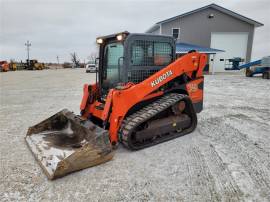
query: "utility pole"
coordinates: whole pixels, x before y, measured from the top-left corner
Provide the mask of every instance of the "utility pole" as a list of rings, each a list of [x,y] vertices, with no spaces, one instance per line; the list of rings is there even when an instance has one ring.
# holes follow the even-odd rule
[[[58,66],[59,64],[59,56],[55,57],[57,58]]]
[[[27,61],[28,65],[28,68],[30,66],[29,53],[31,44],[27,39],[27,43],[25,43],[25,45],[27,48],[27,55],[28,63]]]

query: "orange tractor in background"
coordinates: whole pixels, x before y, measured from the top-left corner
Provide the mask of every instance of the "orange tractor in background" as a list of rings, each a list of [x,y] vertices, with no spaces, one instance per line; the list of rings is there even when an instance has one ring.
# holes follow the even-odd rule
[[[203,108],[203,87],[204,81],[203,72],[207,59],[206,55],[193,51],[180,58],[176,59],[175,52],[175,40],[169,36],[142,34],[132,34],[128,32],[123,32],[117,34],[96,38],[99,45],[99,57],[96,62],[98,69],[96,76],[96,82],[92,84],[85,84],[83,90],[83,96],[80,107],[81,115],[75,115],[68,110],[64,110],[36,125],[29,128],[26,138],[26,142],[48,177],[53,179],[74,171],[106,162],[114,156],[113,148],[117,148],[118,144],[122,143],[127,149],[138,150],[191,133],[197,126],[197,115]]]
[[[2,72],[6,72],[9,71],[9,63],[6,61],[0,61],[0,69]]]
[[[6,61],[0,61],[0,71],[4,72],[11,71],[16,71],[17,69],[17,64],[11,60],[9,63]]]

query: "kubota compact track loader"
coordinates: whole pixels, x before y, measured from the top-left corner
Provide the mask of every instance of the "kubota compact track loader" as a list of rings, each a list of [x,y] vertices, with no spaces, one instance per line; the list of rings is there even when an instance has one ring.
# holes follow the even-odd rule
[[[113,156],[113,149],[121,142],[126,147],[132,150],[142,149],[192,132],[196,128],[197,120],[196,113],[201,112],[203,105],[203,69],[207,60],[206,55],[194,51],[176,59],[174,38],[168,36],[141,34],[131,34],[127,32],[96,38],[99,45],[98,71],[95,84],[84,84],[83,95],[80,107],[81,115],[77,116],[65,109],[44,121],[34,126],[29,128],[26,138],[28,145],[47,175],[51,179],[62,176],[70,172],[99,164],[110,160]]]

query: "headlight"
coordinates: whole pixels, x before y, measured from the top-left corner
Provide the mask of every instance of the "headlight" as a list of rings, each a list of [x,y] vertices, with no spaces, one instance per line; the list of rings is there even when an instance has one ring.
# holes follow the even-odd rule
[[[118,36],[116,37],[118,41],[121,41],[123,39],[123,35],[121,33],[120,35],[116,35]]]
[[[99,38],[96,40],[97,44],[102,44],[103,43],[103,39],[101,38]]]

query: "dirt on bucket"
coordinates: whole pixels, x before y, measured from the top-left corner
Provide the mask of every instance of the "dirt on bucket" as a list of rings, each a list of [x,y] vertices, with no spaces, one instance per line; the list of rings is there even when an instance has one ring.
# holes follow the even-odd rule
[[[64,176],[69,173],[89,167],[104,163],[112,159],[114,154],[109,139],[108,131],[101,128],[90,121],[82,119],[81,117],[74,114],[66,109],[64,109],[51,117],[34,126],[30,127],[25,138],[28,146],[49,179],[53,179]]]

